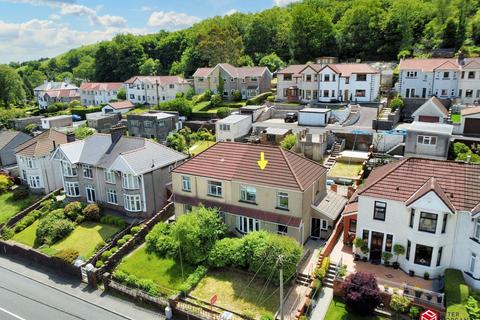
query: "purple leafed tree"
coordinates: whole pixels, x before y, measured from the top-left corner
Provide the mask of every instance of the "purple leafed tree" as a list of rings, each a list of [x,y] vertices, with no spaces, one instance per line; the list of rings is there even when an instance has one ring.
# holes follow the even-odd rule
[[[351,275],[346,278],[342,286],[344,296],[343,297],[348,308],[354,312],[363,315],[371,314],[374,310],[382,301],[380,293],[375,276],[373,274],[359,272]]]

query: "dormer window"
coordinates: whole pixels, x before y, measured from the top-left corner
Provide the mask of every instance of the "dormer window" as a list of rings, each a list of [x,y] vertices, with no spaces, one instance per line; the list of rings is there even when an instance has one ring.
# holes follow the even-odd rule
[[[427,232],[431,233],[435,233],[436,231],[438,216],[439,215],[431,213],[425,212],[421,212],[419,224],[419,231]]]
[[[139,177],[135,175],[131,174],[125,174],[124,172],[122,182],[122,187],[125,189],[133,190],[134,189],[139,189]]]

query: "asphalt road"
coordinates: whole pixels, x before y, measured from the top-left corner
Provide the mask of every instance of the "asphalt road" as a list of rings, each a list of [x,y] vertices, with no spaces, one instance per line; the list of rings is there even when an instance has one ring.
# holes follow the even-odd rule
[[[372,129],[372,121],[376,119],[377,117],[377,108],[369,107],[360,107],[360,116],[359,120],[352,126],[364,129]]]
[[[105,310],[97,306],[76,298],[10,271],[0,267],[0,320],[77,320],[81,319],[122,320],[127,319]]]

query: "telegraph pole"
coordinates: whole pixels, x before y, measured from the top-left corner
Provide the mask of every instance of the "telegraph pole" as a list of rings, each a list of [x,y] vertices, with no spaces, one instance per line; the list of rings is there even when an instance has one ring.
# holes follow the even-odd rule
[[[283,289],[283,265],[282,256],[280,256],[279,259],[279,263],[280,271],[279,275],[280,279],[280,304],[279,308],[280,314],[280,320],[284,320],[283,303],[284,299],[283,294],[284,296]]]
[[[158,79],[156,79],[155,84],[156,82],[156,86],[157,102],[157,108],[159,105],[159,86]]]

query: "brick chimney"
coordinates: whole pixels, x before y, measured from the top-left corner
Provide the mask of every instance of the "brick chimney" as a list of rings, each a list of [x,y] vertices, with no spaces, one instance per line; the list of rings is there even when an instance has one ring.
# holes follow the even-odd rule
[[[74,142],[76,138],[75,137],[75,133],[73,132],[67,132],[66,137],[67,143]]]
[[[110,130],[111,140],[112,144],[116,144],[124,134],[127,130],[126,126],[125,126],[122,124],[118,124],[113,126],[112,126]]]

